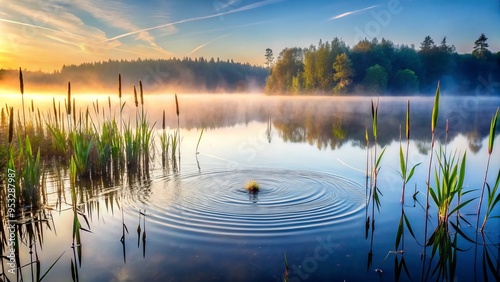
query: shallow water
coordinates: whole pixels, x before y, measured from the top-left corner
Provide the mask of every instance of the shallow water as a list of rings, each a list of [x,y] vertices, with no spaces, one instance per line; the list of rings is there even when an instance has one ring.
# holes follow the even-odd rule
[[[82,232],[81,259],[76,248],[71,248],[73,216],[69,191],[69,177],[66,171],[47,164],[47,224],[43,226],[43,240],[37,240],[42,273],[62,254],[61,259],[44,279],[51,281],[68,281],[72,280],[71,263],[77,261],[78,281],[283,281],[285,271],[285,252],[289,268],[289,281],[317,281],[420,280],[422,276],[422,248],[425,218],[424,204],[430,145],[430,115],[434,98],[412,97],[412,135],[409,156],[410,165],[421,163],[407,187],[405,213],[411,223],[416,239],[406,230],[404,256],[392,254],[401,213],[401,178],[399,174],[399,138],[406,108],[406,98],[381,98],[379,116],[379,151],[386,146],[378,181],[382,194],[380,211],[375,210],[375,230],[365,230],[365,218],[371,215],[371,206],[367,210],[365,129],[371,129],[370,98],[300,97],[285,98],[254,95],[180,95],[181,159],[163,169],[157,153],[149,175],[119,175],[113,179],[80,183],[79,207],[89,220],[89,232]],[[489,121],[500,101],[496,98],[443,97],[437,135],[440,143],[450,151],[467,152],[466,189],[478,189],[482,185],[487,156]],[[483,280],[483,248],[480,244],[474,261],[475,245],[459,237],[458,243],[460,248],[455,275],[461,281]],[[175,105],[171,95],[145,97],[148,120],[161,132],[161,111],[167,109],[167,127],[176,128]],[[485,232],[489,252],[497,263],[500,238],[498,219],[490,219]],[[475,216],[478,200],[460,210],[472,226],[462,223],[462,231],[471,238],[475,237]],[[500,150],[493,150],[488,181],[492,183],[500,166]],[[244,190],[245,182],[255,178],[262,190],[253,196]],[[24,244],[20,252],[21,262],[30,263],[29,244]],[[429,234],[436,226],[436,209],[431,204]],[[404,257],[409,273],[398,272],[394,265]],[[77,97],[77,109],[96,99]],[[195,150],[201,128],[206,128],[197,155]],[[135,110],[128,101],[125,112],[134,118]],[[107,114],[107,99],[104,95],[99,102]],[[446,118],[451,125],[448,138],[444,132]],[[423,271],[431,273],[437,262],[428,258],[431,268]],[[32,277],[26,266],[22,272],[25,277]],[[117,116],[117,102],[113,100],[112,108]],[[420,192],[413,201],[414,188]],[[477,191],[463,197],[479,196]],[[437,276],[429,274],[428,279],[435,280]],[[37,96],[36,104],[44,102]],[[46,105],[53,104],[50,96]],[[470,270],[475,263],[477,272]],[[82,227],[87,225],[81,217]]]

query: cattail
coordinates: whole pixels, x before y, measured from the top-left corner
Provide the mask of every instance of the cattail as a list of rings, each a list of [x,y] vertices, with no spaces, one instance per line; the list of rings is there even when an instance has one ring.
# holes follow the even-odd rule
[[[137,94],[136,87],[137,86],[133,85],[134,93],[134,98],[136,109],[138,106],[138,99]]]
[[[68,83],[68,115],[71,115],[71,84],[69,80]]]
[[[180,113],[179,108],[178,99],[176,93],[175,95],[176,110],[177,117],[178,115],[178,118]]]
[[[10,143],[12,142],[13,134],[14,122],[13,107],[10,108],[9,125],[9,129],[8,142]]]
[[[162,129],[165,130],[165,110],[163,110],[163,114],[162,125]]]
[[[31,101],[31,112],[34,113],[34,103],[32,98]]]
[[[118,93],[119,95],[120,100],[122,96],[122,87],[121,78],[121,74],[119,74],[118,82],[119,84],[118,89],[119,93]]]
[[[111,111],[111,103],[110,96],[108,96],[108,106],[110,113]]]
[[[25,137],[26,135],[26,120],[25,116],[24,101],[24,85],[23,76],[21,68],[19,68],[19,76],[20,86],[20,90],[22,97],[23,116],[24,129]]]
[[[23,96],[24,93],[24,87],[23,76],[21,68],[19,68],[19,75],[20,87],[20,91]]]
[[[144,104],[143,93],[143,89],[142,82],[143,81],[139,80],[140,95],[141,103],[142,107]]]

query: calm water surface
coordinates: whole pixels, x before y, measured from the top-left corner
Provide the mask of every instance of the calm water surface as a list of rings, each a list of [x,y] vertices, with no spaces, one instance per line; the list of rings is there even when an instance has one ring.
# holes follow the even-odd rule
[[[112,179],[81,182],[78,197],[81,209],[87,217],[90,232],[81,232],[81,258],[72,246],[72,214],[68,171],[47,163],[47,199],[42,236],[35,240],[43,274],[62,253],[61,258],[44,279],[48,281],[72,281],[72,263],[77,262],[73,276],[80,281],[282,281],[285,276],[285,253],[289,268],[289,281],[413,281],[422,279],[426,179],[430,150],[430,120],[433,98],[412,97],[412,138],[410,144],[409,165],[421,163],[407,187],[405,211],[415,236],[405,231],[404,255],[393,253],[401,211],[401,181],[399,163],[400,125],[403,129],[407,98],[381,98],[379,114],[379,154],[383,146],[386,150],[381,165],[378,186],[382,193],[380,212],[375,211],[375,230],[365,230],[365,218],[371,215],[371,207],[367,210],[365,129],[371,130],[370,98],[297,97],[287,98],[252,95],[180,95],[181,159],[163,168],[157,152],[149,175],[122,175]],[[489,123],[500,99],[469,97],[451,98],[443,97],[437,131],[438,145],[446,146],[447,151],[467,152],[466,190],[475,190],[463,198],[477,197],[483,181],[487,158]],[[458,281],[483,281],[484,248],[498,269],[500,230],[498,219],[490,219],[485,230],[486,246],[474,244],[458,236],[457,266],[455,272]],[[148,119],[160,133],[162,110],[166,109],[168,131],[177,126],[173,95],[145,96]],[[460,211],[472,226],[462,222],[461,231],[475,240],[475,215],[479,200],[475,200]],[[430,259],[431,247],[428,247],[424,279],[434,280],[438,277],[432,273],[438,262],[437,257]],[[493,183],[500,166],[500,150],[496,147],[491,158],[489,183]],[[260,183],[261,191],[257,194],[248,194],[243,186],[250,178]],[[84,109],[94,101],[95,97],[76,96],[77,108]],[[436,227],[437,209],[431,204],[428,236]],[[35,107],[51,107],[52,98],[35,96]],[[30,262],[30,247],[26,242],[20,252],[22,265]],[[133,101],[127,101],[125,112],[134,119]],[[107,96],[101,96],[98,101],[108,115]],[[403,257],[408,270],[398,271],[396,266]],[[31,280],[30,267],[24,267],[22,273],[27,281]],[[197,154],[196,147],[201,128],[205,129]],[[118,99],[112,98],[112,109],[117,116]],[[449,136],[445,134],[445,119],[449,119]],[[495,277],[487,270],[489,280]],[[8,103],[16,107],[17,100]]]

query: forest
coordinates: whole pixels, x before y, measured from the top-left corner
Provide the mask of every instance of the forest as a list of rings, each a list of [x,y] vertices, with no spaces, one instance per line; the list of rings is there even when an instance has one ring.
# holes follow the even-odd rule
[[[38,91],[45,90],[51,91],[56,90],[64,90],[69,80],[76,90],[81,89],[96,91],[116,91],[118,84],[118,74],[121,74],[124,88],[132,90],[132,85],[141,80],[146,91],[155,92],[175,91],[192,92],[248,92],[263,91],[265,80],[269,73],[267,68],[238,63],[231,60],[225,61],[213,58],[209,60],[202,57],[194,59],[189,58],[179,59],[175,58],[167,59],[110,60],[101,62],[85,63],[78,65],[64,65],[60,70],[48,73],[23,69],[27,87],[31,86]],[[0,70],[0,85],[5,89],[18,89],[18,70]]]
[[[266,49],[266,60],[271,71],[266,83],[265,92],[269,94],[344,95],[394,95],[433,94],[438,81],[449,95],[498,95],[500,91],[500,52],[493,53],[489,50],[486,36],[482,34],[475,42],[471,42],[471,53],[458,54],[453,45],[449,45],[445,36],[438,45],[427,35],[417,50],[415,46],[397,45],[386,39],[362,40],[352,47],[347,46],[345,42],[336,37],[330,42],[320,42],[307,48],[286,48],[280,52],[278,57],[275,61],[271,49]]]

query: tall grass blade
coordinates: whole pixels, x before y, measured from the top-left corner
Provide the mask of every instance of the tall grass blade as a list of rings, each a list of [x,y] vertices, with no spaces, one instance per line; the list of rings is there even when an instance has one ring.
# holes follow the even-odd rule
[[[196,148],[196,154],[200,153],[198,151],[198,149],[199,145],[203,135],[204,129],[203,127],[202,130],[198,139],[198,140]]]
[[[9,123],[8,140],[9,144],[12,143],[14,127],[14,118],[13,107],[10,107]]]

